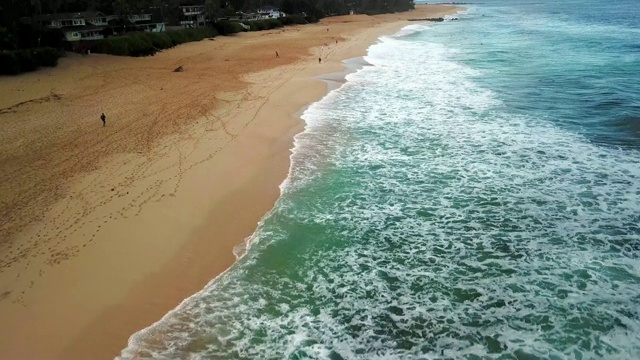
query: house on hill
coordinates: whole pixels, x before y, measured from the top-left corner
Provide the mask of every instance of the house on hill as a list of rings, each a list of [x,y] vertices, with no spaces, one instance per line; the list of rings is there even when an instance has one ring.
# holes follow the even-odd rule
[[[217,19],[218,20],[225,20],[238,22],[249,21],[259,20],[260,16],[256,13],[245,13],[241,11],[240,11],[231,16],[222,17]]]
[[[195,28],[200,27],[206,25],[205,6],[203,5],[188,5],[184,6],[180,6],[181,14],[180,25],[185,28]]]
[[[131,15],[128,15],[127,18],[128,21],[133,24],[140,23],[146,23],[151,22],[152,18],[152,14],[135,14]]]
[[[277,8],[278,7],[270,6],[263,6],[257,10],[257,12],[260,18],[265,19],[274,19],[278,18],[283,17],[286,15]]]
[[[132,15],[128,15],[127,19],[132,26],[138,31],[153,32],[161,32],[166,31],[165,23],[161,22],[153,22],[153,18],[152,14],[134,14]]]
[[[100,12],[88,12],[46,14],[28,18],[23,18],[22,22],[41,28],[56,29],[60,29],[64,35],[64,39],[68,42],[87,41],[99,40],[105,38],[105,29],[110,29],[111,33],[115,33],[114,23],[122,23],[122,19],[118,16],[114,15],[106,15]],[[151,14],[136,14],[127,16],[128,23],[134,26],[135,28],[143,31],[156,32],[165,31],[164,23],[153,23]]]
[[[108,16],[100,12],[80,12],[76,13],[67,13],[49,14],[41,15],[30,18],[23,18],[23,22],[30,23],[37,27],[53,29],[59,29],[63,32],[65,40],[70,42],[84,40],[96,40],[104,38],[102,31],[107,27],[110,19],[115,18],[114,16]]]

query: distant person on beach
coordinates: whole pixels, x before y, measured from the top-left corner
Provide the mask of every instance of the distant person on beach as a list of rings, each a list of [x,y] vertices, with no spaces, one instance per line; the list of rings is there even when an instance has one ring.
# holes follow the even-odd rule
[[[104,113],[102,113],[100,117],[100,118],[103,123],[103,127],[107,126],[106,125],[106,117]]]
[[[321,64],[321,57],[318,58],[319,64]]]
[[[275,51],[276,58],[279,58],[279,54],[278,51]]]

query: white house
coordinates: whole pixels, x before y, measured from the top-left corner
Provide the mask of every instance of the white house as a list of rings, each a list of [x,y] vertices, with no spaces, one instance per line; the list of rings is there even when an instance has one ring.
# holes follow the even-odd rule
[[[33,22],[42,27],[53,29],[59,29],[63,32],[65,40],[69,42],[84,40],[98,40],[104,38],[103,32],[109,25],[109,21],[121,18],[115,15],[106,15],[100,12],[80,12],[78,13],[64,13],[43,15],[32,18],[24,18],[24,21],[28,23]],[[127,16],[127,20],[141,29],[148,32],[160,32],[165,31],[165,23],[151,23],[152,18],[152,14],[135,14]]]
[[[105,38],[102,32],[103,28],[91,27],[85,27],[87,28],[72,29],[68,29],[64,30],[65,40],[70,42],[74,41],[85,40],[97,40]]]
[[[182,14],[181,18],[180,23],[184,28],[193,28],[203,26],[206,24],[205,9],[204,5],[191,5],[189,6],[180,6]]]
[[[138,26],[143,29],[146,32],[162,32],[166,31],[166,28],[165,23],[151,23],[147,24],[143,24]]]
[[[78,13],[71,13],[49,14],[38,16],[34,18],[36,24],[46,28],[55,29],[61,29],[64,35],[66,41],[93,40],[101,39],[105,36],[101,33],[108,24],[108,16],[99,12],[82,12]]]
[[[141,22],[150,22],[152,18],[152,15],[150,14],[136,14],[134,15],[128,15],[128,21],[133,24]]]
[[[127,17],[128,21],[132,24],[138,29],[140,29],[146,32],[162,32],[166,31],[165,23],[151,23],[152,18],[152,14],[134,14]]]
[[[279,9],[273,6],[265,6],[258,9],[257,12],[260,18],[265,19],[273,19],[283,17],[286,15],[283,12],[279,11]]]
[[[86,25],[90,24],[96,26],[108,26],[108,21],[112,20],[116,18],[116,16],[110,15],[106,15],[99,12],[85,12],[79,14],[84,17]]]

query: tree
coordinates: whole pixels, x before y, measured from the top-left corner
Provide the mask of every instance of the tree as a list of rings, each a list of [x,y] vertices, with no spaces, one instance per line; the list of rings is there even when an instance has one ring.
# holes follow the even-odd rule
[[[206,0],[205,5],[205,10],[207,21],[210,23],[214,23],[221,11],[220,4],[219,0]]]
[[[12,50],[16,48],[16,41],[14,35],[5,28],[4,27],[0,27],[0,51],[5,50]]]
[[[130,3],[126,0],[116,0],[113,4],[113,10],[115,14],[119,16],[122,21],[123,27],[123,31],[126,35],[127,27],[127,23],[129,22],[128,17],[131,12]]]

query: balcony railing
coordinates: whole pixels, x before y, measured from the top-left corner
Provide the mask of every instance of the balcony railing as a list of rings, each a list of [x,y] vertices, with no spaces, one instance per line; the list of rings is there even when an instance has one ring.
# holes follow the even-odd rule
[[[129,21],[132,22],[143,21],[147,21],[151,20],[151,15],[149,14],[145,14],[141,15],[133,15],[128,17]]]
[[[92,34],[90,35],[85,36],[83,35],[81,36],[81,40],[97,40],[102,39],[105,37],[101,34]]]

